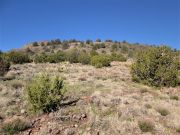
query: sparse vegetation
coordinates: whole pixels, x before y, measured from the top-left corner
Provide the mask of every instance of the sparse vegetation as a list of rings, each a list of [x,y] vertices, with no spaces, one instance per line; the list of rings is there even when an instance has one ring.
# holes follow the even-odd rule
[[[135,58],[137,52],[141,49],[145,53],[148,48],[151,50],[154,46],[149,47],[138,44],[133,45],[127,42],[122,43],[118,41],[107,42],[97,41],[88,43],[72,39],[71,40],[57,41],[53,40],[49,41],[38,42],[38,47],[30,45],[16,51],[22,52],[28,55],[36,63],[16,64],[12,64],[10,68],[4,72],[4,76],[0,77],[0,134],[8,134],[13,130],[12,126],[7,126],[4,131],[1,128],[10,123],[17,117],[22,118],[21,120],[28,119],[32,125],[32,129],[15,128],[16,134],[54,134],[58,133],[65,134],[72,129],[74,133],[81,134],[145,134],[142,132],[152,132],[152,134],[174,134],[179,132],[178,122],[180,117],[179,112],[179,87],[160,88],[145,86],[139,83],[133,83],[131,80],[130,67]],[[4,53],[0,52],[0,61],[8,61],[7,56],[8,52]],[[177,49],[176,52],[172,52],[176,59],[179,52]],[[97,69],[92,66],[99,67],[110,66],[107,68]],[[123,46],[128,47],[127,52],[122,50]],[[63,44],[67,44],[69,48],[63,49]],[[48,74],[36,74],[43,71]],[[150,63],[159,63],[155,60]],[[164,58],[159,62],[163,63]],[[144,83],[145,80],[139,80]],[[101,46],[103,42],[104,46]],[[66,89],[68,89],[66,94]]]
[[[177,95],[173,95],[169,97],[171,98],[169,99],[174,100],[179,100],[179,97]]]
[[[17,52],[14,51],[7,53],[5,57],[7,60],[8,61],[14,64],[21,64],[30,62],[30,59],[28,55],[22,52]]]
[[[142,132],[152,132],[154,130],[154,126],[151,122],[147,121],[140,121],[138,124],[140,129],[141,129]]]
[[[176,130],[179,134],[180,132],[180,128],[179,126]]]
[[[14,119],[14,120],[4,124],[3,126],[2,124],[1,132],[8,135],[12,135],[18,133],[27,129],[30,128],[30,124],[27,122],[21,119],[17,118],[18,119]]]
[[[65,92],[63,88],[64,86],[63,80],[62,80],[58,77],[51,77],[47,74],[41,74],[37,76],[36,76],[30,84],[29,83],[26,89],[27,89],[28,96],[28,100],[31,105],[34,112],[40,112],[38,111],[46,112],[50,112],[58,109],[58,108],[63,97],[64,92]]]
[[[5,60],[3,60],[0,56],[0,76],[2,76],[9,70],[10,64],[10,63]]]

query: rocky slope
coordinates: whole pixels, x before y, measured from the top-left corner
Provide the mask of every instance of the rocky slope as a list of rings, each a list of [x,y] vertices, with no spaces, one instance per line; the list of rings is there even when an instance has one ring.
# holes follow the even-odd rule
[[[16,118],[22,119],[30,123],[30,128],[20,133],[22,135],[99,135],[139,135],[144,134],[148,135],[152,134],[157,135],[176,135],[180,134],[177,131],[180,126],[180,87],[172,88],[154,88],[131,82],[130,69],[131,62],[112,62],[110,67],[106,67],[98,69],[90,65],[70,64],[66,62],[63,63],[51,64],[48,63],[44,64],[36,64],[32,63],[19,65],[12,65],[10,70],[5,77],[11,78],[5,81],[1,80],[0,83],[0,126],[1,126]],[[42,114],[37,116],[31,115],[27,109],[26,94],[24,90],[27,82],[32,79],[32,77],[40,72],[47,72],[53,75],[60,75],[64,80],[67,88],[66,99],[64,99],[64,104],[58,111],[47,114]],[[145,132],[144,127],[149,127],[145,125],[150,125],[148,132]]]

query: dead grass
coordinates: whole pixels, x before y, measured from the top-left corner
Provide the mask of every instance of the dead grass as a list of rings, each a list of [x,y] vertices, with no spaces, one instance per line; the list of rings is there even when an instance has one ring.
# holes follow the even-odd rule
[[[56,64],[32,64],[34,63],[19,65],[13,65],[9,73],[14,75],[16,79],[7,81],[0,81],[0,112],[5,119],[10,116],[16,115],[20,115],[21,109],[26,109],[26,103],[23,99],[24,84],[30,80],[39,72],[47,72],[53,75],[58,75],[64,77],[67,90],[66,96],[80,97],[80,101],[76,105],[60,109],[60,111],[54,113],[53,119],[48,122],[44,122],[36,134],[49,134],[48,130],[50,129],[54,130],[60,126],[58,119],[61,115],[67,116],[84,113],[87,114],[87,119],[81,123],[78,122],[77,133],[85,135],[89,134],[105,134],[122,135],[126,134],[129,135],[134,134],[138,135],[143,134],[142,131],[160,135],[169,134],[173,134],[179,130],[175,131],[175,127],[179,127],[180,115],[180,100],[177,100],[180,94],[179,88],[170,88],[156,89],[140,84],[134,83],[131,81],[130,70],[130,62],[112,62],[110,67],[106,67],[101,69],[97,69],[92,66],[77,64],[70,64],[67,62]],[[150,118],[150,123],[145,120]],[[155,121],[153,127],[151,121]],[[68,123],[70,125],[75,123],[73,123]]]

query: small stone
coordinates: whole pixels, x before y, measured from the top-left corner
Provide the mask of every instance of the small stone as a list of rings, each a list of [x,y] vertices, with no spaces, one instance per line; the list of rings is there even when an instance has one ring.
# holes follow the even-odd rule
[[[75,134],[75,130],[70,128],[68,128],[64,131],[64,135],[74,135]]]
[[[26,112],[25,109],[21,109],[20,113],[21,111],[21,114],[24,114]]]
[[[81,116],[82,118],[86,118],[86,114],[82,114]]]
[[[73,126],[76,128],[79,126],[76,124]]]
[[[91,129],[91,127],[89,127],[85,130],[90,131]]]
[[[49,117],[52,118],[54,117],[54,115],[51,111],[51,113],[49,113]]]

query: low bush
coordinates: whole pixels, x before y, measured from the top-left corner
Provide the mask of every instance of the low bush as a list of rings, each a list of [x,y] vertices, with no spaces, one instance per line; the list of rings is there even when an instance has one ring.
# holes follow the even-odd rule
[[[174,100],[179,100],[179,97],[177,95],[173,95],[169,97],[171,98],[169,99]]]
[[[167,109],[163,108],[157,108],[157,112],[159,112],[162,116],[166,116],[170,113],[169,112]]]
[[[149,85],[156,86],[167,86],[167,87],[171,86],[175,86],[179,85],[178,70],[180,63],[177,58],[177,57],[173,51],[170,48],[166,47],[155,47],[157,48],[152,48],[149,50],[138,53],[136,62],[133,64],[131,69],[132,79],[137,82],[142,82]]]
[[[84,64],[90,64],[91,58],[89,54],[85,52],[80,52],[78,58],[78,62]]]
[[[43,53],[35,55],[34,60],[35,63],[43,63],[47,62],[47,56],[48,58],[47,54]]]
[[[105,55],[96,55],[92,57],[91,60],[91,64],[97,68],[100,68],[106,66],[104,67],[110,66],[111,58],[109,56]]]
[[[21,64],[30,62],[30,59],[28,55],[22,52],[17,52],[13,51],[6,54],[6,59],[10,62],[14,64]]]
[[[49,75],[45,74],[41,74],[37,76],[36,76],[30,84],[28,84],[26,88],[28,96],[28,100],[31,106],[32,106],[32,110],[35,112],[49,112],[57,110],[63,97],[64,92],[65,92],[63,80],[58,77],[50,77]]]
[[[40,54],[35,56],[34,61],[36,63],[47,63],[45,62],[54,63],[58,63],[64,61],[65,61],[66,57],[66,56],[65,52],[59,51],[57,53],[53,53],[49,54],[43,53]]]
[[[127,58],[121,54],[112,53],[111,56],[111,60],[114,61],[119,61],[123,62],[127,61]]]
[[[179,134],[180,132],[180,125],[177,129],[176,127],[176,130]]]
[[[5,60],[4,60],[0,58],[0,76],[2,76],[9,70],[10,64],[10,63]]]
[[[39,46],[38,42],[33,42],[32,44],[35,48],[35,46]]]
[[[7,134],[7,135],[11,135],[16,134],[29,128],[30,128],[30,124],[29,123],[18,118],[16,119],[15,119],[12,121],[3,125],[2,124],[1,132]]]
[[[91,50],[90,52],[90,56],[92,57],[99,54],[97,53],[99,52],[94,51],[96,50]]]
[[[138,124],[140,129],[141,129],[142,132],[152,132],[154,130],[154,126],[151,122],[147,121],[140,121]]]
[[[70,50],[66,53],[66,60],[70,62],[71,63],[78,63],[78,59],[79,53],[78,49],[75,48]]]

